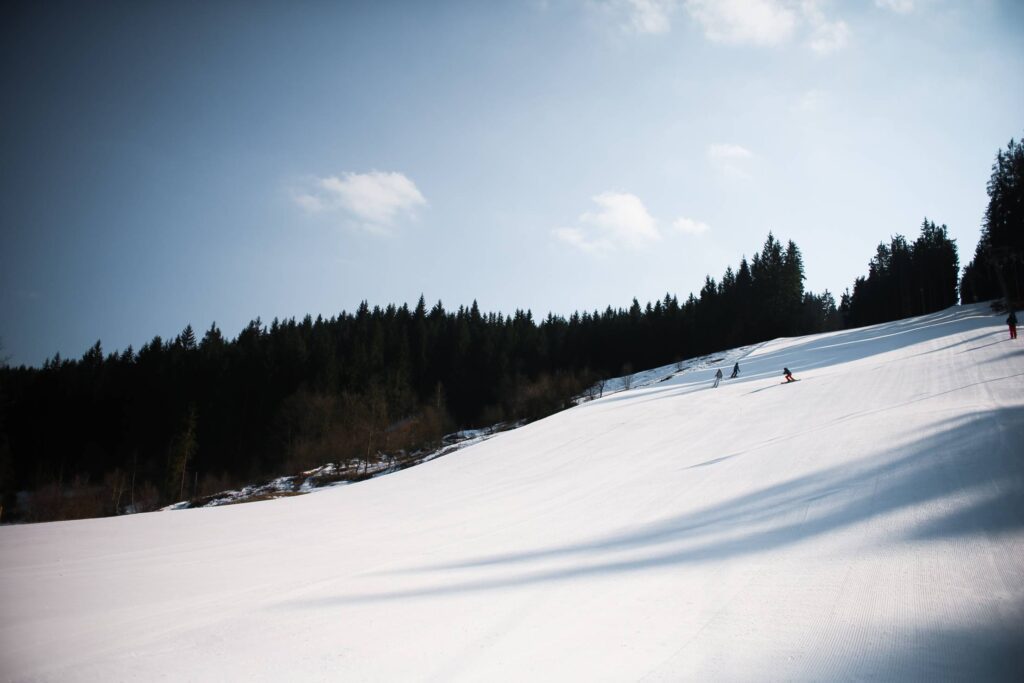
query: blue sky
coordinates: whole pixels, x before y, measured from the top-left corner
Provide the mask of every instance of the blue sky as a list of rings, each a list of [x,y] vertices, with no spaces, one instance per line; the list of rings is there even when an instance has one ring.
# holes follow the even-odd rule
[[[0,27],[0,159],[0,338],[11,363],[38,364],[55,353],[76,358],[99,338],[108,351],[216,323],[232,337],[251,319],[339,313],[360,304],[415,303],[421,293],[452,308],[476,299],[484,310],[568,313],[688,293],[759,248],[768,231],[797,242],[804,254],[808,289],[838,294],[864,272],[877,243],[898,232],[913,238],[923,217],[949,225],[965,264],[973,254],[986,201],[985,186],[995,152],[1024,131],[1024,11],[1020,2],[932,0],[610,0],[554,0],[530,2],[28,3],[7,10]]]

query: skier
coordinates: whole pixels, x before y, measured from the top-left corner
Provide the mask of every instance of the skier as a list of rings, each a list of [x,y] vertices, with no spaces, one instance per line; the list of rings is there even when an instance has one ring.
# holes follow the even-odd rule
[[[1006,321],[1008,325],[1010,334],[1010,339],[1012,340],[1017,338],[1017,319],[1014,311],[1012,309]]]
[[[735,378],[738,376],[739,372],[740,371],[738,362],[736,362],[732,371],[730,378]]]
[[[790,382],[797,381],[793,376],[791,372],[788,368],[784,367],[784,375],[786,383]]]
[[[722,370],[718,369],[715,374],[714,378],[713,388],[717,388],[723,376]]]

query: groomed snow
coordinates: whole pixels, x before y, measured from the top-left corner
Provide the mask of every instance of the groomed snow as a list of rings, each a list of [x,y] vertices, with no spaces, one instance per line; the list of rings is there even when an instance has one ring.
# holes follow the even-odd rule
[[[716,365],[690,369],[669,380],[607,396],[406,471],[316,494],[244,505],[0,528],[0,678],[13,681],[208,680],[942,680],[1024,680],[1024,341],[1009,342],[1001,317],[973,305],[865,329],[765,343],[740,359],[742,375],[709,389]],[[784,364],[802,381],[781,386]]]

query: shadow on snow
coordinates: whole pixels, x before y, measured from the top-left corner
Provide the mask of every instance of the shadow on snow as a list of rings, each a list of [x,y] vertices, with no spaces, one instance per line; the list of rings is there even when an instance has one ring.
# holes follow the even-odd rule
[[[446,582],[435,586],[368,594],[364,593],[294,601],[282,606],[314,607],[451,595],[602,575],[613,575],[770,552],[905,509],[941,500],[934,513],[919,519],[892,541],[905,541],[987,535],[1024,528],[1024,463],[1018,448],[1024,433],[1024,408],[1015,407],[983,412],[934,424],[929,435],[910,445],[870,456],[860,461],[797,477],[702,509],[627,531],[578,543],[486,557],[468,558],[462,562],[397,571],[390,574],[443,574]],[[507,572],[501,577],[450,582],[461,570],[495,566]],[[570,565],[552,569],[531,568],[530,564],[558,558],[572,558]],[[1007,567],[1006,578],[1024,584],[1024,574]],[[629,552],[629,557],[614,558],[609,555]],[[1016,585],[1014,591],[1024,591],[1024,585]],[[700,463],[711,465],[725,458]]]

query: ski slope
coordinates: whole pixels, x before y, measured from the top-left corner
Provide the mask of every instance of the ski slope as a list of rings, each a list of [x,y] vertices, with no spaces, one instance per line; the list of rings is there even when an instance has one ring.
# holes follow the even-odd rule
[[[1024,680],[1024,342],[1010,342],[1001,317],[978,305],[858,330],[769,342],[745,351],[740,378],[710,389],[715,368],[730,373],[734,356],[640,388],[617,392],[407,471],[305,496],[235,506],[0,528],[0,680],[19,681],[202,680],[646,680]],[[781,386],[781,367],[790,367],[801,382]]]

